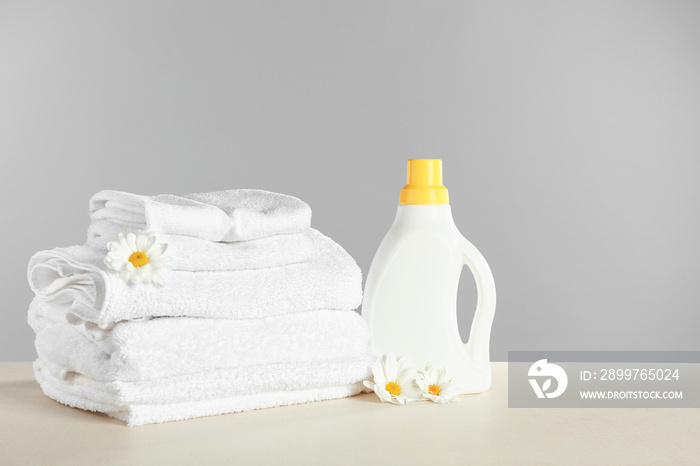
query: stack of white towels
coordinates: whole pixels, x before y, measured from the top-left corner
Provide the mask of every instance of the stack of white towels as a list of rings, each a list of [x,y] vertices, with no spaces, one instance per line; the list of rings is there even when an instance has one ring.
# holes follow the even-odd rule
[[[36,295],[29,308],[29,322],[35,332],[38,357],[33,366],[36,378],[47,396],[67,405],[108,414],[132,426],[351,396],[360,392],[376,355],[370,348],[366,323],[354,310],[361,302],[361,272],[354,260],[337,244],[310,227],[311,208],[295,197],[258,190],[231,190],[184,196],[143,196],[114,191],[101,191],[90,200],[90,223],[87,244],[38,252],[29,262],[28,279]],[[166,243],[172,269],[162,287],[129,283],[104,264],[108,242],[115,241],[120,233],[152,232],[160,242]]]

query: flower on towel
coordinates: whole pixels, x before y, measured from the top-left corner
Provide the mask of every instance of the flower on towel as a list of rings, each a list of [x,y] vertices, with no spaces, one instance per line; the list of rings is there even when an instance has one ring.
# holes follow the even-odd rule
[[[422,392],[422,397],[441,404],[453,401],[458,401],[459,389],[456,383],[447,377],[447,373],[445,368],[441,368],[435,367],[432,363],[428,363],[424,370],[420,371],[416,379],[416,383],[420,388]]]
[[[396,404],[402,404],[419,399],[421,394],[416,384],[415,378],[416,374],[414,369],[411,368],[405,359],[401,358],[397,359],[393,353],[389,353],[376,361],[371,368],[373,375],[373,381],[365,380],[364,385],[374,391],[383,402],[388,402]]]
[[[158,242],[156,237],[151,233],[139,234],[129,233],[125,234],[119,233],[118,239],[107,244],[109,251],[104,260],[106,265],[117,272],[120,278],[129,283],[151,283],[159,287],[163,286],[165,276],[171,269],[169,264],[170,258],[166,255],[167,244]]]

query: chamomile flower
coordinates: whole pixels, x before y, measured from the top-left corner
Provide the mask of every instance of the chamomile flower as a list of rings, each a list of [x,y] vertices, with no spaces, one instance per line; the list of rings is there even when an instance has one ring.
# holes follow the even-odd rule
[[[424,370],[420,371],[416,379],[416,383],[422,392],[422,397],[440,404],[447,403],[453,401],[458,401],[459,389],[456,383],[447,377],[446,369],[435,367],[432,363],[428,363]]]
[[[119,233],[118,239],[107,244],[109,251],[104,260],[106,265],[117,272],[119,277],[128,283],[143,284],[152,283],[160,288],[165,282],[164,277],[171,269],[169,264],[170,258],[166,255],[167,244],[158,242],[156,237],[151,233],[139,234],[129,233],[125,234]]]
[[[421,394],[416,385],[415,378],[416,374],[414,369],[411,368],[405,359],[401,358],[397,359],[393,353],[389,353],[376,361],[371,368],[373,375],[373,381],[365,380],[364,385],[375,392],[383,402],[388,402],[396,404],[402,404],[419,399]]]

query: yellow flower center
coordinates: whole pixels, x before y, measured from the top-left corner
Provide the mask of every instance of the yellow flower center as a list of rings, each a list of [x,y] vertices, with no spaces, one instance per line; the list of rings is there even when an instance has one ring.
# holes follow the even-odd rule
[[[128,260],[129,260],[134,267],[140,267],[145,265],[149,262],[149,258],[148,257],[144,252],[138,251],[131,254]]]
[[[429,385],[428,390],[429,394],[437,396],[439,396],[440,392],[440,388],[436,385]]]
[[[385,386],[385,388],[390,394],[398,396],[401,392],[401,389],[399,385],[394,382],[388,382]]]

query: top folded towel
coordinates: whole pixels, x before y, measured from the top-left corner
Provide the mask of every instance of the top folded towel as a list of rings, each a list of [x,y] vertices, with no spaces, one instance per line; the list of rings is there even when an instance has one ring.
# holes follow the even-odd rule
[[[308,204],[292,196],[255,189],[239,189],[205,193],[192,194],[183,196],[167,195],[145,196],[116,191],[102,191],[93,196],[90,202],[90,220],[110,222],[118,231],[148,231],[158,234],[182,235],[213,241],[240,241],[256,239],[279,234],[297,233],[310,228],[311,210]]]

